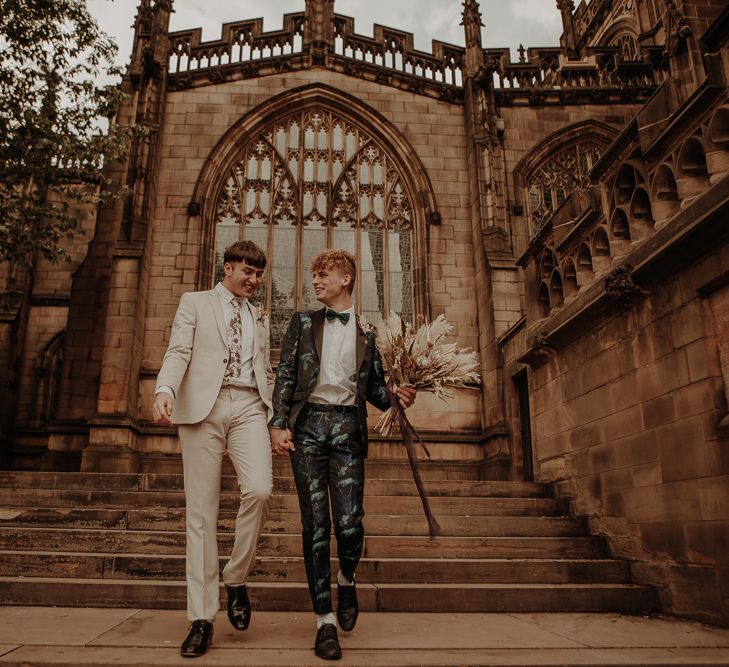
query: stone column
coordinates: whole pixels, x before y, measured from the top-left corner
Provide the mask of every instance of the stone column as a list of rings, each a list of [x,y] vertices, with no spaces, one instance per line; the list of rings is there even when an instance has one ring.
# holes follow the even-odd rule
[[[334,51],[334,0],[306,0],[304,34],[303,42],[304,50],[309,52],[310,66],[316,66],[327,67],[329,58]]]
[[[151,220],[156,192],[159,153],[158,144],[164,119],[169,48],[168,28],[172,5],[171,0],[142,0],[135,27],[135,40],[131,64],[124,83],[132,91],[135,122],[145,128],[145,135],[133,138],[126,172],[122,180],[131,191],[121,207],[121,221],[112,251],[101,358],[99,386],[95,414],[90,421],[88,444],[82,455],[81,467],[82,471],[133,472],[138,471],[138,458],[135,449],[139,388],[139,374],[143,346],[149,263]]]
[[[479,4],[474,0],[465,0],[463,14],[463,23],[466,39],[466,66],[464,74],[464,107],[470,192],[470,201],[478,315],[479,347],[484,404],[483,425],[485,436],[484,444],[487,476],[492,479],[509,478],[511,460],[508,428],[505,421],[502,374],[502,361],[496,338],[493,298],[492,269],[488,253],[484,244],[485,216],[486,208],[484,200],[489,186],[484,177],[483,163],[491,140],[488,117],[490,107],[486,82],[491,74],[485,67],[481,35],[482,22]]]

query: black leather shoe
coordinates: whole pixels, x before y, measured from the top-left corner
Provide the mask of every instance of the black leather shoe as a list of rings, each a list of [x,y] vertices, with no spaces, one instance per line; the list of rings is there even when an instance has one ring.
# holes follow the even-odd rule
[[[341,629],[345,631],[351,631],[355,626],[358,616],[358,603],[356,589],[354,582],[351,586],[344,586],[338,585],[337,620]]]
[[[251,606],[248,595],[246,585],[226,587],[228,595],[227,612],[230,621],[234,628],[241,631],[246,630],[249,626],[251,618]]]
[[[213,623],[206,620],[196,620],[190,625],[189,632],[180,649],[181,656],[186,657],[199,657],[206,653],[209,646],[212,642],[213,632]]]
[[[341,648],[338,639],[336,626],[332,624],[323,624],[317,631],[315,646],[315,654],[320,658],[327,660],[336,660],[341,659],[342,655]]]

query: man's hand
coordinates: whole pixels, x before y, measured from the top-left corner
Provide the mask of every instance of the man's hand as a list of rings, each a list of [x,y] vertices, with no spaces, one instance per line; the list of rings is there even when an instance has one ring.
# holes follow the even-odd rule
[[[290,451],[294,451],[295,448],[291,431],[287,428],[269,428],[269,432],[271,441],[272,452],[276,455],[283,455]]]
[[[171,427],[172,423],[171,419],[173,403],[174,399],[171,395],[165,392],[160,392],[156,394],[153,406],[153,416],[155,421]]]
[[[412,387],[404,387],[394,386],[394,393],[396,394],[403,409],[409,408],[414,402],[418,391]]]

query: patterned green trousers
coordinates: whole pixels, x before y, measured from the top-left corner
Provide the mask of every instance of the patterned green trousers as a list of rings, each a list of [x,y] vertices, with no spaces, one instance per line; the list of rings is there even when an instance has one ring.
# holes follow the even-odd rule
[[[362,455],[361,436],[356,408],[348,406],[306,404],[299,415],[294,432],[295,451],[290,454],[301,514],[304,559],[309,589],[315,614],[324,614],[332,611],[331,592],[330,540],[331,522],[333,518],[340,567],[344,575],[351,581],[361,556],[364,537],[363,517],[364,459]]]

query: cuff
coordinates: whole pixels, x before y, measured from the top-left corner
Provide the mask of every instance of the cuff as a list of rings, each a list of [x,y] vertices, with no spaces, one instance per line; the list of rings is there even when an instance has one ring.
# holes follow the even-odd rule
[[[288,428],[288,420],[284,417],[278,416],[274,416],[268,423],[268,428],[275,428],[284,429]]]

